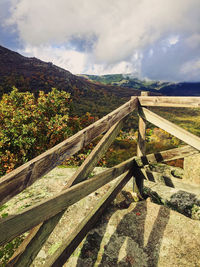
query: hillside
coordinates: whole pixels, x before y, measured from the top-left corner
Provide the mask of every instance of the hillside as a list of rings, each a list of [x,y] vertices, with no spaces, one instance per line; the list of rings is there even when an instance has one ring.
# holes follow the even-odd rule
[[[93,75],[74,75],[66,70],[56,66],[50,62],[45,62],[38,59],[25,57],[4,47],[0,46],[0,98],[3,93],[7,93],[11,91],[13,86],[17,87],[21,92],[28,91],[32,92],[37,96],[39,91],[41,90],[47,93],[54,87],[60,90],[68,91],[71,95],[72,103],[70,113],[71,116],[81,116],[87,112],[91,113],[94,116],[102,117],[127,101],[131,96],[140,95],[140,91],[143,90],[151,91],[151,94],[178,95],[200,95],[199,88],[200,83],[177,83],[179,84],[166,83],[155,81],[142,81],[134,78],[130,75],[125,76],[121,74],[97,76]],[[180,115],[177,110],[172,110],[175,118],[179,117],[181,118],[187,114],[188,122],[193,116],[194,111],[189,109],[181,109],[182,114]],[[132,116],[132,128],[134,128],[137,123],[137,116]],[[171,115],[168,110],[162,115],[170,119]],[[159,108],[158,113],[164,113]]]
[[[88,75],[84,74],[82,76],[94,82],[101,83],[108,85],[117,85],[121,87],[132,88],[139,90],[147,91],[151,91],[152,92],[170,96],[200,96],[200,82],[193,83],[185,82],[176,83],[168,82],[153,81],[141,80],[135,78],[130,74],[125,75],[121,74],[105,75],[100,76],[94,75]]]
[[[0,97],[3,93],[7,93],[11,91],[13,86],[17,87],[21,91],[30,91],[37,95],[40,90],[41,90],[47,93],[54,87],[60,90],[66,91],[70,93],[73,100],[74,106],[73,112],[77,115],[81,115],[88,111],[94,115],[101,117],[120,105],[133,95],[139,95],[140,91],[132,89],[131,90],[123,87],[98,84],[92,82],[82,77],[76,76],[66,70],[56,66],[50,62],[45,62],[38,59],[25,57],[4,47],[0,46]],[[110,105],[107,105],[108,101]]]

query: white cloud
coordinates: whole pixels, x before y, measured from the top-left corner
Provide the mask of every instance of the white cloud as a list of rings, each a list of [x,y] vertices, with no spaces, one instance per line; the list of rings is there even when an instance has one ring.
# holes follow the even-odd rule
[[[99,64],[95,64],[91,66],[90,67],[86,72],[88,74],[92,73],[98,75],[100,73],[101,75],[108,74],[112,74],[129,73],[136,72],[136,69],[134,69],[132,64],[126,61],[122,61],[116,64],[109,65]]]
[[[141,74],[141,70],[146,69],[140,65],[146,62],[142,57],[138,59],[133,56],[136,54],[144,55],[146,50],[150,51],[148,58],[150,60],[156,56],[159,57],[156,45],[162,40],[168,40],[166,47],[165,45],[158,51],[162,54],[165,50],[166,58],[177,45],[182,45],[192,51],[192,57],[195,52],[199,43],[200,28],[199,24],[200,10],[200,0],[96,0],[20,0],[12,0],[11,16],[7,21],[7,25],[13,25],[18,31],[21,39],[25,46],[30,48],[30,53],[36,53],[33,48],[37,47],[38,51],[41,47],[54,47],[55,44],[62,47],[59,51],[51,48],[51,52],[56,53],[51,55],[52,61],[57,62],[63,66],[69,66],[71,71],[81,69],[85,71],[90,70],[102,72],[109,71],[133,71],[137,68],[136,72]],[[77,41],[76,53],[74,47],[69,48],[69,43],[72,44],[73,39]],[[84,42],[84,51],[80,52],[79,48],[80,42]],[[45,49],[42,49],[41,56],[50,55]],[[160,74],[160,67],[158,64],[156,73],[158,79]],[[183,62],[177,61],[176,67],[180,69]],[[188,53],[185,59],[188,62]],[[61,46],[68,43],[65,48]]]
[[[186,81],[187,80],[200,81],[200,58],[197,58],[197,59],[184,63],[180,70],[183,75],[184,75]]]
[[[32,57],[33,56],[39,58],[44,61],[48,62],[52,62],[54,64],[71,71],[73,73],[82,73],[84,70],[86,63],[86,55],[83,53],[77,51],[65,49],[65,47],[61,47],[43,46],[30,46],[30,45],[25,47],[25,49],[17,51],[23,54],[23,55]]]
[[[38,46],[32,46],[28,45],[22,50],[17,51],[25,56],[39,58],[42,60],[48,62],[52,62],[52,63],[70,71],[75,74],[86,73],[91,74],[89,73],[97,74],[101,73],[102,74],[111,73],[109,74],[124,73],[130,73],[137,72],[138,67],[127,61],[122,61],[116,64],[108,64],[110,65],[102,64],[94,64],[87,58],[89,58],[86,53],[80,52],[73,50],[67,49],[63,46],[59,47],[54,47],[49,45],[47,46],[42,45]]]
[[[198,33],[196,33],[190,36],[186,39],[186,44],[193,49],[200,48],[200,32]]]
[[[179,36],[172,36],[168,39],[169,45],[169,46],[176,45],[177,44],[179,40]]]

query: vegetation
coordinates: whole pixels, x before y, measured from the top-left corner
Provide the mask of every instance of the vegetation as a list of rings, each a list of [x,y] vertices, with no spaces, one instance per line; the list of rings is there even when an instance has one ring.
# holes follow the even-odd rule
[[[121,87],[132,88],[142,91],[150,91],[154,93],[159,93],[164,95],[181,96],[199,96],[200,94],[200,84],[199,82],[193,83],[183,82],[181,83],[165,82],[146,80],[138,80],[140,79],[134,77],[130,74],[123,75],[123,74],[111,74],[109,75],[104,75],[100,76],[94,75],[82,75],[85,77],[94,82],[101,83],[108,85],[116,85]]]
[[[88,125],[96,119],[88,113],[80,118],[76,117],[70,117],[69,113],[71,102],[69,94],[63,91],[61,92],[56,89],[52,89],[52,91],[47,94],[41,91],[39,94],[38,98],[29,92],[21,93],[16,88],[9,94],[4,94],[0,102],[0,175],[7,173],[50,148],[62,141],[82,128]]]
[[[16,250],[20,245],[23,241],[25,237],[25,234],[22,235],[14,239],[13,240],[2,247],[0,247],[0,266],[4,267],[5,266],[6,266],[8,261],[12,256]]]
[[[191,95],[200,95],[198,84],[175,84],[147,81],[141,81],[129,75],[125,76],[121,74],[115,75],[94,76],[88,75],[89,79],[96,82],[94,83],[80,77],[77,77],[66,71],[51,64],[40,61],[36,59],[29,59],[8,50],[4,53],[5,48],[0,47],[0,68],[0,96],[2,96],[0,103],[0,176],[4,175],[62,141],[93,122],[99,118],[107,114],[125,102],[132,95],[139,95],[141,90],[146,90],[155,92],[159,91],[169,95],[188,95],[188,86],[195,90],[190,90]],[[136,112],[130,115],[125,127],[116,139],[98,164],[101,166],[111,167],[135,155],[136,155],[138,118]],[[155,112],[197,135],[200,136],[200,109],[188,109],[180,108],[176,109],[152,108]],[[181,142],[163,130],[159,129],[148,123],[147,125],[146,146],[147,153],[151,153],[179,146]],[[10,242],[0,249],[0,263],[3,267],[24,238],[23,235]],[[64,162],[64,164],[70,166],[74,165],[79,166],[98,142],[98,138],[72,157]],[[19,90],[15,88],[12,91],[13,85],[17,86]],[[6,217],[8,213],[3,213],[2,216]],[[53,86],[60,90],[54,89],[50,90]],[[2,54],[6,55],[2,59]],[[0,208],[4,209],[5,205]]]
[[[88,113],[80,117],[76,116],[71,116],[74,108],[71,101],[70,94],[63,91],[60,91],[54,88],[47,94],[41,91],[37,97],[33,94],[29,92],[19,92],[15,87],[10,94],[4,94],[0,102],[0,175],[7,173],[36,156],[72,135],[81,129],[94,122],[99,117],[95,117]],[[99,163],[99,166],[111,167],[135,155],[136,155],[137,137],[137,129],[138,119],[135,111],[129,118],[124,129],[120,133]],[[170,108],[169,110],[165,108],[152,108],[155,112],[199,136],[200,136],[200,109]],[[179,146],[181,141],[164,131],[148,124],[146,139],[146,149],[147,153],[151,153]],[[22,235],[0,248],[0,263],[3,267],[26,236]],[[79,166],[84,160],[98,142],[99,138],[97,139],[72,157],[62,164],[69,166]],[[2,216],[6,217],[8,213],[3,213]],[[110,100],[107,99],[107,106]],[[4,209],[5,205],[0,208]]]
[[[72,107],[71,99],[69,94],[63,91],[61,92],[55,89],[47,94],[41,91],[37,99],[33,94],[28,92],[20,93],[16,88],[9,94],[4,94],[0,102],[0,175],[7,173],[62,141],[99,118],[95,117],[88,113],[80,117],[70,115]],[[136,154],[137,130],[138,118],[135,111],[127,121],[126,126],[99,163],[100,166],[105,166],[110,167]],[[195,134],[200,136],[200,113],[199,109],[170,108],[170,110],[162,108],[152,108],[155,112]],[[148,123],[147,138],[146,136],[147,146],[147,153],[150,153],[176,147],[181,144],[181,141],[162,130],[157,128]],[[97,143],[99,138],[71,158],[64,162],[68,165],[80,165]]]
[[[198,136],[200,136],[200,109],[198,108],[161,108],[155,107],[157,108],[151,108],[152,111],[156,113],[170,121],[178,125],[188,131]]]
[[[127,91],[125,88],[117,86],[108,86],[106,85],[93,83],[84,78],[76,76],[68,71],[56,66],[49,62],[44,62],[36,58],[28,58],[23,56],[4,47],[0,46],[0,99],[3,94],[11,92],[14,85],[21,92],[25,92],[27,91],[34,94],[37,98],[40,90],[47,94],[51,91],[51,88],[57,88],[58,90],[62,90],[71,94],[71,98],[74,104],[74,109],[70,109],[69,114],[71,116],[82,116],[88,111],[95,116],[101,117],[110,112],[125,102],[133,95],[140,95],[139,91],[132,89]],[[108,101],[110,105],[107,105]]]

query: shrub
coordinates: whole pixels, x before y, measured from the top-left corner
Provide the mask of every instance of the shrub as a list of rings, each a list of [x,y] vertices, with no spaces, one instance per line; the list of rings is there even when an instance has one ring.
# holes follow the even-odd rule
[[[15,88],[10,94],[4,94],[0,102],[0,175],[7,173],[50,148],[57,144],[80,129],[80,121],[75,118],[69,118],[70,94],[63,91],[59,91],[54,88],[47,94],[40,92],[37,99],[32,93],[27,92],[21,93]]]

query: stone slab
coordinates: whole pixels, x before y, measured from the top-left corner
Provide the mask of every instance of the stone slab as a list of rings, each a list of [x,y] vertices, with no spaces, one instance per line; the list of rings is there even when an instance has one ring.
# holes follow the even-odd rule
[[[103,267],[118,266],[151,267],[156,266],[164,267],[175,266],[189,266],[191,267],[200,266],[200,222],[192,220],[180,214],[165,207],[146,201],[136,203],[132,203],[127,207],[116,205],[110,208],[102,217],[98,225],[90,232],[64,266],[66,267],[99,266]]]
[[[184,173],[183,180],[187,181],[188,183],[192,183],[200,185],[200,155],[198,154],[199,155],[191,156],[184,158]]]

